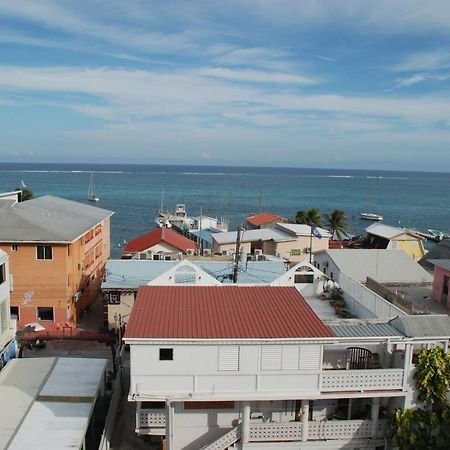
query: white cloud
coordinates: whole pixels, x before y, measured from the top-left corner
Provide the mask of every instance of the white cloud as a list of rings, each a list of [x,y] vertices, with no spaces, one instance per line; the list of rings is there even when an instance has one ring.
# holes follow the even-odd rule
[[[398,88],[402,88],[407,87],[424,81],[428,78],[421,74],[417,74],[410,77],[396,80],[395,87]]]
[[[431,71],[446,69],[450,68],[450,51],[447,49],[437,49],[429,51],[416,52],[407,56],[401,61],[391,67],[392,70],[400,72]]]

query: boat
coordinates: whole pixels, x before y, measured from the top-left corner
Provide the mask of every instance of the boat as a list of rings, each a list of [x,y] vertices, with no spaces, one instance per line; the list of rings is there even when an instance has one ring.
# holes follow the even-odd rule
[[[383,216],[375,213],[366,212],[362,212],[361,214],[360,212],[360,218],[365,220],[376,221],[382,221],[384,220]]]
[[[436,241],[440,241],[444,239],[450,239],[450,235],[441,231],[433,229],[427,229],[428,233],[433,237],[431,239]]]
[[[88,191],[88,200],[92,202],[97,202],[101,199],[96,195],[95,191],[94,176],[92,173],[91,176]]]

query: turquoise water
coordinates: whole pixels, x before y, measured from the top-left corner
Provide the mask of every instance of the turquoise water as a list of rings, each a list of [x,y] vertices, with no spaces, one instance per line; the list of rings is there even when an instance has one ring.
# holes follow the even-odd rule
[[[319,208],[323,214],[338,208],[348,213],[351,234],[360,234],[370,223],[359,219],[359,212],[370,210],[384,215],[384,223],[396,226],[409,227],[421,230],[432,228],[450,233],[450,173],[374,171],[285,168],[125,165],[39,164],[0,164],[0,191],[11,190],[19,186],[22,180],[35,195],[51,194],[86,203],[90,174],[94,173],[96,191],[100,198],[98,206],[113,211],[111,236],[113,257],[118,257],[122,251],[117,245],[136,237],[154,228],[154,219],[159,209],[162,189],[164,189],[164,209],[174,210],[176,203],[184,203],[190,215],[198,215],[201,207],[204,215],[230,217],[233,229],[247,216],[260,210],[261,199],[264,210],[292,218],[299,209]]]

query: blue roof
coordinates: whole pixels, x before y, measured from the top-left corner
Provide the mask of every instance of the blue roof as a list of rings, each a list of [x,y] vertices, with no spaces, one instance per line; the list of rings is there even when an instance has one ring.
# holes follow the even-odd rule
[[[102,282],[101,289],[127,289],[136,290],[140,286],[145,285],[179,263],[179,261],[162,261],[136,260],[107,260],[106,267],[105,281]],[[238,274],[238,284],[269,284],[287,271],[283,261],[250,261],[244,264],[240,264]],[[233,270],[233,261],[190,261],[195,265],[213,277],[223,283],[231,283],[231,277]]]
[[[214,232],[210,229],[206,229],[197,231],[192,231],[189,233],[199,238],[205,242],[209,243],[207,244],[212,244],[212,241],[211,234]]]

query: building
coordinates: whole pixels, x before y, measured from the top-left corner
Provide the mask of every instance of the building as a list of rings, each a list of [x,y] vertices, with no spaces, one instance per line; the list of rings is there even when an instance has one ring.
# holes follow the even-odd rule
[[[142,285],[159,285],[163,286],[178,285],[217,285],[233,283],[233,263],[229,261],[190,261],[186,260],[178,261],[126,260],[109,260],[106,264],[105,276],[101,286],[104,303],[104,323],[108,328],[117,330],[122,325],[126,325],[130,316],[138,290]],[[237,273],[237,284],[252,285],[267,285],[286,273],[286,266],[281,260],[275,261],[247,261],[239,265]]]
[[[193,255],[198,252],[198,248],[195,242],[172,230],[166,227],[162,226],[133,240],[129,241],[124,248],[123,259],[160,260],[175,260],[180,259],[180,254],[189,255]]]
[[[436,261],[437,260],[450,260],[450,239],[443,239],[434,245],[430,250],[419,262],[421,266],[432,274],[434,273],[435,264],[430,262],[432,260]]]
[[[43,358],[13,359],[0,374],[0,396],[2,403],[0,410],[0,449],[17,450],[27,448],[38,450],[91,449],[98,448],[108,405],[106,397],[105,372],[107,360],[90,358]]]
[[[330,249],[317,252],[314,255],[315,266],[326,275],[337,282],[341,282],[342,274],[346,275],[361,283],[366,283],[367,277],[382,283],[390,283],[394,282],[409,283],[431,283],[432,277],[417,263],[400,250],[349,249]]]
[[[432,299],[435,301],[440,303],[450,309],[450,292],[449,288],[450,282],[450,259],[443,259],[439,260],[428,260],[433,263],[435,268],[433,281],[432,294]]]
[[[378,223],[375,223],[366,228],[367,237],[363,245],[368,248],[377,249],[402,250],[410,257],[414,260],[417,261],[424,257],[425,251],[423,243],[425,238],[413,231],[406,229],[394,227]]]
[[[45,196],[22,202],[18,202],[19,191],[0,198],[0,249],[8,254],[11,279],[11,313],[18,317],[18,326],[22,327],[28,323],[38,322],[48,329],[75,325],[80,314],[96,298],[105,264],[110,255],[110,216],[114,213],[103,209],[52,196]]]
[[[315,235],[312,231],[311,227],[307,225],[278,223],[275,227],[242,231],[240,238],[241,245],[240,246],[242,252],[255,255],[272,255],[286,260],[290,262],[297,262],[304,259],[305,254],[322,250],[328,248],[329,240],[331,236],[327,230],[320,228],[316,228]],[[212,235],[213,243],[213,254],[233,254],[236,248],[237,232],[226,232]]]
[[[261,212],[261,213],[250,216],[245,219],[244,227],[249,230],[255,229],[270,228],[275,227],[277,223],[287,223],[291,221],[281,216],[274,214],[266,212]]]
[[[386,417],[396,407],[410,407],[417,401],[413,377],[413,356],[426,346],[440,345],[447,349],[450,332],[450,318],[443,316],[398,317],[391,320],[366,320],[344,319],[325,322],[318,316],[294,287],[192,286],[148,286],[140,289],[124,338],[130,349],[131,371],[129,401],[136,402],[137,414],[136,430],[139,434],[165,436],[168,450],[221,449],[334,449],[385,449]]]
[[[10,295],[9,272],[8,257],[6,253],[0,250],[0,371],[10,359],[15,357],[16,351],[15,336],[16,320],[11,320],[10,313]]]

